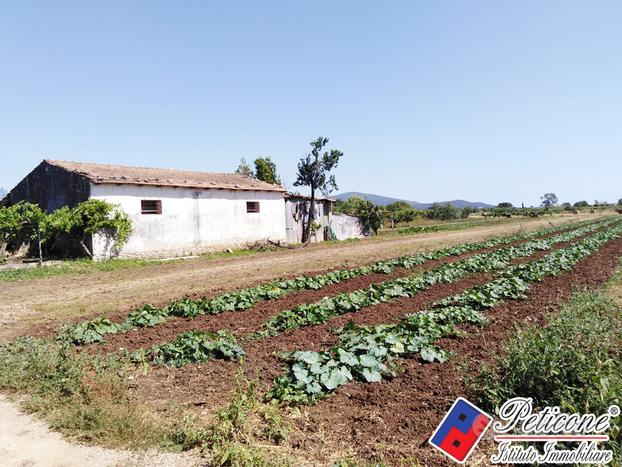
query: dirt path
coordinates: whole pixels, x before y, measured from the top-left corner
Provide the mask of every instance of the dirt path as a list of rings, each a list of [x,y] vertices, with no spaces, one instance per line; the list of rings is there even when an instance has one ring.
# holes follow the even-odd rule
[[[153,452],[139,453],[124,451],[118,451],[92,446],[88,446],[69,443],[58,433],[50,431],[46,425],[32,416],[21,413],[15,404],[0,396],[0,459],[0,463],[4,466],[14,466],[77,467],[90,466],[94,467],[105,466],[139,466],[152,465],[178,467],[200,465],[199,461],[186,454],[174,454]]]
[[[0,339],[8,339],[20,334],[34,322],[55,324],[62,320],[93,315],[105,314],[145,303],[164,302],[183,295],[199,293],[211,294],[221,290],[247,286],[282,276],[288,276],[340,267],[350,267],[404,254],[485,239],[498,235],[531,230],[548,225],[556,225],[594,217],[595,215],[571,215],[542,219],[522,219],[516,223],[473,228],[468,230],[367,240],[326,245],[318,244],[301,249],[271,252],[245,257],[234,257],[215,260],[197,259],[124,270],[49,277],[15,282],[0,282]]]

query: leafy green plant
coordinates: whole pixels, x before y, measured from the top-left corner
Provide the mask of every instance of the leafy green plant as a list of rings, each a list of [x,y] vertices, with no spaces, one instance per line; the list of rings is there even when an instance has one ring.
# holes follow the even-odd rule
[[[244,350],[237,343],[235,337],[224,331],[213,332],[191,331],[180,335],[173,341],[154,346],[149,349],[133,353],[131,357],[133,361],[138,362],[147,361],[154,365],[164,365],[178,367],[193,363],[205,362],[215,358],[236,360],[244,356]]]
[[[606,413],[610,405],[622,405],[622,375],[619,370],[622,353],[622,321],[619,307],[603,292],[577,293],[545,326],[529,326],[515,335],[508,345],[506,354],[495,363],[494,367],[485,369],[469,383],[473,396],[480,405],[491,411],[496,410],[504,401],[513,397],[532,397],[536,407],[559,406],[561,410],[573,413]],[[622,423],[618,417],[612,420],[613,424],[607,448],[615,450],[619,459],[622,454]]]
[[[288,372],[283,376],[277,377],[266,397],[291,403],[312,403],[324,397],[338,387],[351,381],[375,382],[394,374],[391,365],[394,359],[418,354],[425,362],[444,362],[447,358],[447,353],[433,344],[442,337],[455,334],[455,325],[466,322],[485,324],[486,319],[482,312],[507,299],[519,300],[527,298],[529,283],[543,280],[547,276],[553,276],[570,269],[582,259],[590,255],[608,241],[622,236],[622,223],[618,222],[610,229],[596,233],[565,248],[553,252],[540,259],[507,268],[502,277],[484,285],[467,290],[461,294],[438,301],[428,310],[408,316],[398,324],[369,327],[351,325],[336,331],[339,335],[339,345],[322,352],[299,351],[282,354],[288,365]]]
[[[490,248],[518,241],[532,239],[536,237],[583,226],[591,229],[605,226],[612,220],[607,220],[583,222],[571,225],[566,225],[509,236],[503,236],[480,242],[459,245],[430,252],[424,252],[376,262],[369,266],[334,271],[314,276],[300,276],[294,279],[278,280],[245,289],[224,293],[213,298],[204,297],[197,300],[186,298],[176,300],[157,312],[157,318],[144,320],[135,319],[135,315],[156,314],[155,307],[146,304],[145,309],[138,309],[132,312],[125,321],[117,326],[104,329],[104,333],[122,332],[141,326],[152,326],[164,321],[169,316],[192,318],[202,314],[216,314],[228,311],[239,311],[251,308],[258,302],[264,300],[273,300],[294,292],[304,290],[317,290],[329,285],[334,284],[360,276],[375,273],[389,274],[397,267],[413,269],[428,260],[456,256],[471,251]],[[103,333],[100,339],[91,342],[104,342]],[[82,340],[76,339],[75,344],[83,344]],[[65,335],[69,334],[66,328]]]
[[[516,258],[530,256],[537,250],[547,250],[557,243],[564,242],[601,228],[600,224],[586,226],[543,240],[535,240],[519,246],[508,247],[473,256],[457,262],[446,264],[417,275],[372,285],[367,288],[324,298],[317,302],[298,306],[280,313],[266,322],[263,330],[255,334],[252,338],[263,338],[301,327],[323,323],[337,316],[358,311],[363,308],[392,300],[396,298],[413,296],[421,291],[439,283],[452,283],[471,273],[489,271],[506,267]],[[489,288],[472,292],[474,301],[480,294],[480,299],[494,299],[495,295],[503,292],[500,288],[507,284],[492,284]]]

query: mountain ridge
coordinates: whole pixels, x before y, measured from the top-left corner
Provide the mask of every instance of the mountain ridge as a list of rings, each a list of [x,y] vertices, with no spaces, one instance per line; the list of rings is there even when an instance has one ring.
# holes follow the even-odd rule
[[[399,201],[405,202],[415,209],[425,210],[430,207],[435,203],[423,203],[416,201],[390,197],[368,193],[358,192],[346,192],[331,196],[334,198],[342,201],[346,201],[353,196],[357,196],[370,201],[375,204],[383,206]],[[474,202],[460,199],[445,201],[441,201],[438,203],[449,203],[456,207],[461,208],[467,207],[476,208],[487,208],[494,207],[494,205],[478,201]]]

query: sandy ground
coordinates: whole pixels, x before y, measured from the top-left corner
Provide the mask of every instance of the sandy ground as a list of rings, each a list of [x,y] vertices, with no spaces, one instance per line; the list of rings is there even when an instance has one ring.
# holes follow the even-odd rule
[[[125,451],[118,451],[97,447],[69,443],[59,433],[51,432],[42,422],[31,416],[22,414],[14,403],[7,401],[4,397],[0,396],[0,459],[0,465],[7,467],[43,466],[48,467],[76,467],[91,466],[95,467],[128,466],[168,466],[175,467],[200,465],[197,459],[185,454],[178,454],[160,453],[153,451],[142,453],[137,453]]]
[[[0,340],[10,339],[25,332],[33,322],[59,324],[68,319],[106,314],[146,303],[165,303],[174,298],[193,293],[212,294],[221,290],[247,286],[282,276],[367,264],[376,260],[467,242],[478,241],[494,236],[595,217],[591,215],[570,215],[543,219],[521,219],[514,223],[480,227],[459,231],[392,237],[333,244],[317,244],[304,248],[262,253],[250,256],[215,259],[192,259],[116,271],[48,277],[14,282],[0,281]]]

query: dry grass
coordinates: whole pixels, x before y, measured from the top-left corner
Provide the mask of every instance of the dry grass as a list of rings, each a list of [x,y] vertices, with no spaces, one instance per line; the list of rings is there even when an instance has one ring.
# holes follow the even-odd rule
[[[608,285],[608,292],[618,306],[622,307],[622,258],[621,256],[619,266]]]

